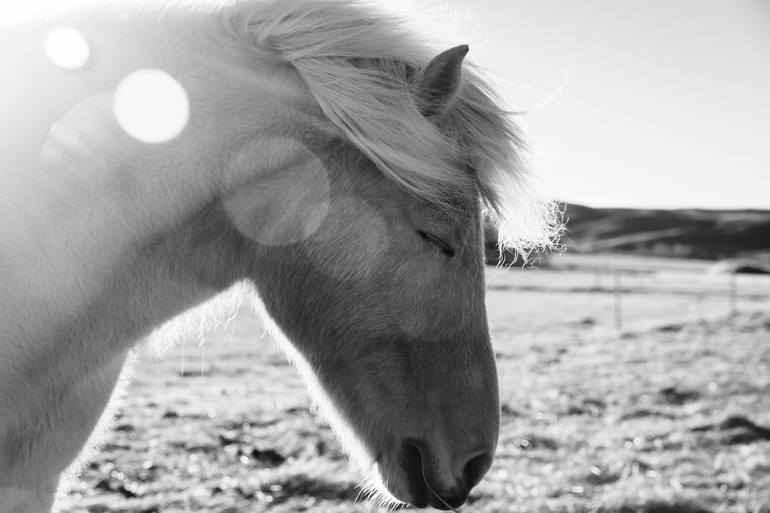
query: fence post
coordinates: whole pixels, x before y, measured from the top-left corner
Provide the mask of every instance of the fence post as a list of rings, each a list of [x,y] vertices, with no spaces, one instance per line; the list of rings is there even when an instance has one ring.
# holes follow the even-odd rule
[[[734,318],[737,313],[737,278],[735,273],[731,273],[729,279],[729,308],[730,316]]]
[[[181,341],[182,345],[180,359],[180,368],[178,372],[179,374],[183,376],[185,372],[185,358],[186,342],[186,338]]]
[[[622,330],[622,317],[621,293],[620,273],[616,268],[613,273],[614,279],[613,281],[614,285],[614,313],[615,327],[618,331]]]

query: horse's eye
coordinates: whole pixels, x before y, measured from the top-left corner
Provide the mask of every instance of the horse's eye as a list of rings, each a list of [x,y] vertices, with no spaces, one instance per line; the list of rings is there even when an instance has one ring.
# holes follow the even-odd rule
[[[451,245],[450,245],[441,239],[418,229],[418,233],[423,240],[427,243],[430,244],[439,249],[442,254],[449,258],[453,257],[455,254],[455,252]]]

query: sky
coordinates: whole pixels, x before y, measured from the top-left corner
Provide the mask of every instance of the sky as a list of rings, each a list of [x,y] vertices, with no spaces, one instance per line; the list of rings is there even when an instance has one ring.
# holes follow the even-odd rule
[[[530,164],[545,190],[558,199],[598,207],[674,208],[770,208],[770,1],[764,0],[447,0],[446,6],[464,14],[460,37],[472,46],[468,57],[491,73],[507,106],[526,113],[519,118],[531,147]]]

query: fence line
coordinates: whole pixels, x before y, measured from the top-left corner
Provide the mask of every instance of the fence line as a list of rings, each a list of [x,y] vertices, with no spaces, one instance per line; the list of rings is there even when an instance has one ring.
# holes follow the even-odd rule
[[[622,331],[623,321],[622,302],[623,289],[621,283],[621,279],[622,271],[613,267],[612,271],[613,279],[613,287],[612,291],[613,295],[614,324],[616,331]],[[738,296],[739,296],[737,275],[733,273],[728,275],[728,285],[726,294],[728,298],[728,316],[732,319],[736,318],[738,311]],[[699,291],[690,293],[697,296],[713,296],[722,295],[721,293],[715,294],[710,291],[699,290]],[[601,275],[604,274],[600,271],[597,278],[597,283],[601,283]],[[655,291],[661,293],[672,293],[673,291]],[[641,290],[634,290],[638,294]],[[674,293],[682,293],[680,290]]]
[[[553,267],[550,272],[526,271],[517,275],[517,280],[497,279],[495,270],[489,269],[494,274],[487,282],[487,290],[492,291],[509,291],[554,294],[597,294],[606,298],[605,322],[619,332],[634,325],[640,320],[637,310],[637,301],[661,303],[660,318],[669,318],[671,313],[665,305],[669,297],[680,297],[674,308],[683,315],[689,304],[688,318],[694,315],[698,318],[710,317],[721,312],[725,317],[734,318],[743,311],[752,311],[770,304],[770,277],[729,274],[709,274],[682,272],[663,272],[649,273],[610,264],[587,269],[576,267]],[[651,309],[649,321],[657,319],[657,309]],[[651,299],[642,300],[643,295]]]

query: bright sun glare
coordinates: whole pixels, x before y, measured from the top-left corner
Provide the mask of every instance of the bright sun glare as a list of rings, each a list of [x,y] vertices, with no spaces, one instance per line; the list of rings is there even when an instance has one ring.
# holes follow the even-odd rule
[[[52,63],[58,67],[67,70],[75,70],[83,68],[88,64],[91,55],[90,46],[86,38],[78,31],[71,27],[59,27],[50,31],[46,37],[44,43],[44,49],[47,56]]]
[[[188,122],[190,113],[188,97],[186,92],[179,82],[166,72],[158,69],[141,69],[131,73],[121,81],[116,90],[113,108],[118,123],[123,130],[134,138],[147,143],[159,143],[169,141],[180,134]]]

